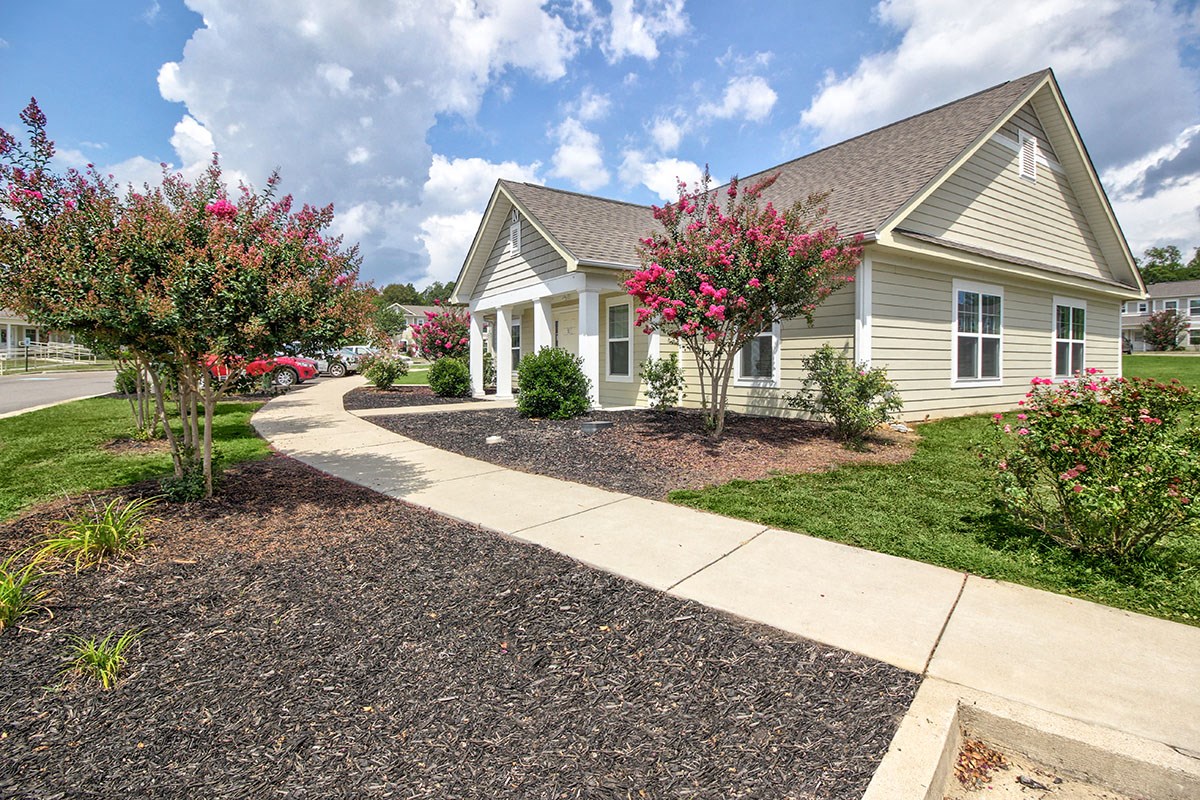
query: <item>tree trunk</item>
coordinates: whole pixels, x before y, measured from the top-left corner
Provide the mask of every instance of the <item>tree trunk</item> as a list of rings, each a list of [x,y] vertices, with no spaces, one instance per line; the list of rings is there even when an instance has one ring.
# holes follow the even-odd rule
[[[154,387],[155,399],[159,414],[163,420],[164,430],[170,447],[175,477],[180,479],[183,475],[183,466],[181,456],[181,448],[169,423],[164,399],[161,379],[155,371],[151,370],[149,374]]]
[[[212,448],[212,432],[213,418],[217,392],[213,385],[214,381],[210,379],[206,383],[204,391],[203,467],[205,482],[205,497],[210,499],[213,495]]]

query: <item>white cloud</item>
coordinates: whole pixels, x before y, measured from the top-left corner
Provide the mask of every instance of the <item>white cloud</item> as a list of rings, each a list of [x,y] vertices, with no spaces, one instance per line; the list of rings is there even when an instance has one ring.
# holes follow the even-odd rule
[[[175,127],[170,143],[183,162],[182,172],[190,177],[197,175],[205,169],[211,160],[215,147],[214,139],[210,132],[191,115],[185,115]]]
[[[353,76],[353,71],[341,65],[328,63],[319,65],[316,70],[318,75],[331,87],[338,93],[348,93],[350,89],[350,81]]]
[[[600,120],[606,117],[611,107],[611,100],[607,94],[597,93],[589,87],[584,89],[578,101],[574,106],[576,117],[584,122],[590,122]]]
[[[604,167],[601,142],[598,135],[586,129],[579,120],[569,117],[559,125],[554,134],[559,144],[552,158],[553,168],[550,175],[567,179],[584,191],[593,191],[607,184],[610,178],[608,170]]]
[[[1053,67],[1094,159],[1101,167],[1130,160],[1166,142],[1197,117],[1197,92],[1194,77],[1182,66],[1179,55],[1180,36],[1187,24],[1170,4],[1144,0],[1018,0],[966,3],[955,0],[884,0],[876,7],[880,23],[902,34],[895,48],[864,56],[849,75],[828,74],[800,121],[816,131],[819,144],[829,144],[1047,66]]]
[[[159,16],[161,11],[160,3],[156,0],[152,0],[151,4],[144,10],[141,16],[142,20],[147,24],[151,24],[155,23]]]
[[[671,152],[678,148],[682,138],[682,129],[677,123],[669,119],[661,118],[656,118],[651,125],[650,130],[651,137],[657,147],[664,152]]]
[[[693,162],[670,158],[648,161],[644,153],[636,150],[626,150],[623,154],[623,159],[620,170],[621,181],[627,185],[641,184],[656,194],[664,201],[673,201],[678,199],[678,184],[681,179],[693,188],[699,185],[703,175],[703,169]]]
[[[1192,247],[1200,245],[1200,170],[1194,158],[1188,161],[1189,149],[1200,145],[1200,124],[1185,129],[1175,140],[1132,162],[1107,170],[1102,177],[1117,215],[1122,225],[1132,251],[1138,255],[1148,247],[1174,244],[1187,254]]]
[[[609,35],[603,49],[610,63],[615,63],[627,56],[634,56],[653,61],[659,54],[658,43],[660,39],[685,33],[688,28],[688,20],[683,8],[685,0],[644,0],[640,3],[630,0],[613,0]]]
[[[720,104],[705,103],[699,108],[700,115],[724,119],[740,117],[753,121],[761,121],[769,115],[778,97],[766,80],[759,76],[734,77],[727,84]]]

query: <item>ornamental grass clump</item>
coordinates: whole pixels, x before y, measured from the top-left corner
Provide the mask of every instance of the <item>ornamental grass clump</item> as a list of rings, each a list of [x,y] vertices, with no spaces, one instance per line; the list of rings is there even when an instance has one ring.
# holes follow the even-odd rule
[[[1197,396],[1177,381],[1166,384],[1147,379],[1106,377],[1089,368],[1085,374],[1060,382],[1037,377],[1014,419],[995,414],[995,443],[990,455],[996,469],[1000,507],[1020,524],[1037,530],[1070,550],[1123,561],[1139,557],[1164,536],[1200,532],[1200,429],[1196,428]]]
[[[94,506],[91,514],[57,522],[60,532],[47,538],[39,551],[39,557],[48,557],[74,562],[75,572],[101,563],[104,559],[124,556],[144,547],[148,543],[145,534],[149,511],[155,503],[155,499],[142,499],[126,501],[122,498],[114,498],[102,508]]]
[[[51,593],[40,585],[44,575],[36,559],[22,566],[18,566],[19,558],[24,554],[16,553],[0,562],[0,632],[16,624],[23,618],[36,612]]]
[[[141,633],[130,630],[117,637],[115,632],[109,634],[102,639],[97,638],[87,639],[80,636],[70,637],[71,646],[66,657],[67,665],[62,672],[67,675],[93,679],[105,690],[112,688],[115,684],[120,672],[127,662],[126,650],[138,639]]]
[[[561,348],[544,347],[536,353],[521,359],[518,368],[519,393],[517,397],[517,409],[522,416],[555,419],[567,419],[584,414],[590,407],[590,380],[583,374],[581,358]]]
[[[903,406],[902,400],[883,368],[872,368],[864,363],[859,364],[826,344],[802,360],[802,367],[807,374],[799,392],[786,398],[789,406],[821,417],[833,424],[835,437],[847,443],[849,448],[862,449],[864,436],[873,429],[888,422]]]

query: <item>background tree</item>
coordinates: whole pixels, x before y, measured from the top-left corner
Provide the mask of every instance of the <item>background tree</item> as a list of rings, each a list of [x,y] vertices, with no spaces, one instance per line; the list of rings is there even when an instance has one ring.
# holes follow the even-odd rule
[[[403,284],[393,283],[385,285],[374,298],[377,308],[383,308],[394,303],[409,305],[421,305],[425,304],[422,300],[421,293],[416,290],[411,282]]]
[[[375,310],[371,316],[371,324],[375,331],[389,338],[399,334],[404,331],[407,325],[404,315],[389,304]]]
[[[1190,327],[1190,320],[1172,308],[1151,314],[1147,321],[1143,326],[1143,336],[1149,347],[1155,350],[1167,351],[1182,350],[1179,339]]]
[[[1146,248],[1141,259],[1135,259],[1141,272],[1143,279],[1147,284],[1200,279],[1200,247],[1196,248],[1191,260],[1184,264],[1180,249],[1173,245]]]
[[[760,206],[760,194],[778,178],[774,175],[744,190],[735,177],[725,191],[725,207],[710,186],[707,170],[700,186],[690,193],[681,181],[678,201],[653,210],[662,230],[643,240],[638,248],[643,267],[624,282],[628,292],[638,300],[637,323],[647,332],[656,329],[677,340],[695,359],[705,423],[715,439],[723,435],[728,387],[737,355],[749,341],[782,319],[802,317],[811,325],[816,307],[835,290],[852,279],[861,256],[861,236],[852,242],[843,241],[834,223],[824,222],[824,195],[815,195],[780,213],[769,203]]]
[[[449,299],[454,287],[454,282],[446,282],[434,281],[420,292],[420,305],[438,305],[446,303]]]
[[[175,385],[180,431],[166,425],[177,479],[202,470],[206,496],[213,492],[211,424],[217,400],[239,384],[247,358],[273,353],[292,341],[312,350],[335,348],[362,329],[370,306],[369,296],[357,283],[359,257],[356,248],[343,249],[340,237],[324,236],[333,219],[332,207],[292,209],[292,197],[275,198],[278,175],[272,175],[261,194],[242,186],[237,205],[229,200],[216,159],[194,184],[164,171],[162,186],[119,196],[114,182],[91,169],[57,175],[48,167],[55,150],[45,131],[46,120],[33,100],[21,116],[29,131],[28,148],[0,129],[0,175],[10,216],[0,224],[0,303],[43,325],[81,334],[113,351],[124,348],[152,379],[159,415],[166,420],[164,381]]]

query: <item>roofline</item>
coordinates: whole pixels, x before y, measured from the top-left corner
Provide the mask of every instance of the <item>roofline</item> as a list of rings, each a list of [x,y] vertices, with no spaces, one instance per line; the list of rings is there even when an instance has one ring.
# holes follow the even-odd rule
[[[494,188],[486,208],[478,226],[470,247],[456,278],[454,289],[448,299],[454,302],[462,302],[458,295],[459,289],[477,250],[489,218],[500,195],[500,181],[498,180]]]

